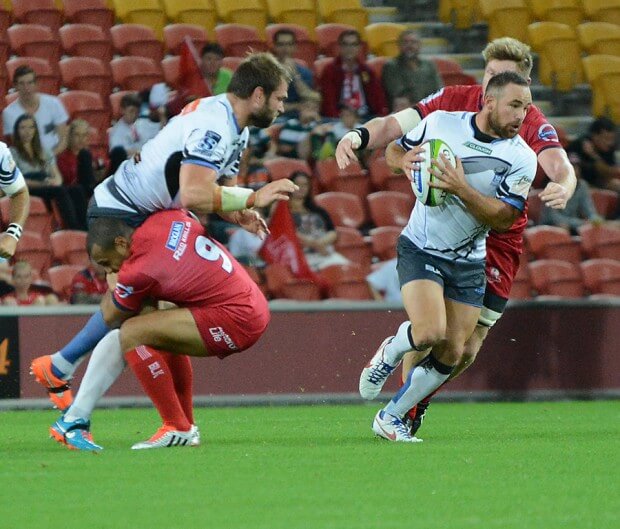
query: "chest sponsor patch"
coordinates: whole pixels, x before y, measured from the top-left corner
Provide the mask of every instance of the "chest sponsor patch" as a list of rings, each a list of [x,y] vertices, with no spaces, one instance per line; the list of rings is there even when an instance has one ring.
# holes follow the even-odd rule
[[[176,221],[172,223],[166,244],[166,248],[174,252],[177,249],[181,239],[181,235],[183,230],[184,224],[183,222]]]

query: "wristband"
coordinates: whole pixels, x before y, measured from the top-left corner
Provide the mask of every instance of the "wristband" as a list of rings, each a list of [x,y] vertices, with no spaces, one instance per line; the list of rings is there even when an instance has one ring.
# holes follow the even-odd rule
[[[255,192],[250,189],[237,187],[220,186],[215,190],[214,211],[221,211],[225,212],[242,210],[253,206],[255,201]]]
[[[15,223],[11,223],[8,227],[5,233],[6,233],[14,238],[15,238],[18,242],[21,237],[23,232],[23,229],[19,224]]]
[[[366,148],[368,144],[370,139],[370,135],[368,130],[364,127],[360,127],[353,130],[358,133],[360,135],[361,143],[358,150],[362,150]]]

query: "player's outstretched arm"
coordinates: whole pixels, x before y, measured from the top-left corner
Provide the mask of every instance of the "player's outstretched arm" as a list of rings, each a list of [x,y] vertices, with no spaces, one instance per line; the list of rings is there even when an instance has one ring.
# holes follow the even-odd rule
[[[539,196],[545,205],[554,209],[564,209],[568,201],[574,193],[577,182],[573,166],[572,166],[564,149],[560,148],[548,148],[539,153],[538,158],[538,162],[551,181],[545,187]]]
[[[100,307],[103,319],[109,330],[114,328],[118,328],[124,321],[135,315],[133,311],[122,310],[115,305],[112,298],[112,294],[109,290],[101,300]]]
[[[28,188],[25,186],[10,196],[9,203],[10,210],[9,221],[9,225],[6,231],[0,234],[0,257],[7,259],[14,256],[18,242],[29,213],[29,195]]]

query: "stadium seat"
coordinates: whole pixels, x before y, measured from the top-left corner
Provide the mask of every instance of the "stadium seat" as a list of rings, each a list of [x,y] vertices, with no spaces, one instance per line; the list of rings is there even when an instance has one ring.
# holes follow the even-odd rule
[[[157,62],[161,62],[163,58],[163,49],[162,42],[158,40],[152,28],[139,24],[116,24],[111,29],[111,38],[115,53],[126,56],[131,56],[146,57],[152,59]]]
[[[179,55],[180,51],[180,47],[186,37],[190,38],[196,49],[199,53],[202,48],[209,40],[208,35],[203,26],[195,24],[180,23],[165,25],[164,32],[164,48],[166,53],[175,55]]]
[[[64,14],[57,6],[53,0],[12,0],[14,21],[20,24],[39,24],[47,27],[56,35],[64,20]]]
[[[402,231],[402,228],[397,226],[381,226],[370,230],[369,234],[371,241],[373,255],[381,261],[385,261],[396,257],[396,251],[397,241]]]
[[[301,279],[295,278],[289,268],[284,265],[275,263],[267,266],[264,271],[267,288],[272,297],[277,298],[283,298],[307,301],[317,300],[321,299],[321,290],[319,286],[313,282],[307,279]]]
[[[338,36],[344,31],[353,30],[357,29],[351,25],[342,23],[327,23],[319,25],[315,28],[315,32],[320,54],[323,54],[329,57],[335,57],[338,53]]]
[[[180,56],[175,55],[165,57],[161,62],[161,65],[165,83],[170,87],[174,89],[178,88],[180,69]]]
[[[527,42],[527,27],[532,21],[531,13],[523,0],[480,0],[480,7],[482,15],[487,21],[489,26],[488,41],[503,37],[511,37],[519,40],[522,42]]]
[[[112,46],[109,35],[101,27],[91,24],[68,24],[59,29],[60,41],[65,54],[73,56],[95,58],[108,63],[112,58]]]
[[[548,295],[573,298],[579,297],[583,297],[585,293],[585,289],[580,268],[575,264],[559,260],[551,259],[544,259],[529,263],[528,266],[533,286],[539,295]]]
[[[529,252],[537,259],[558,259],[571,262],[579,262],[582,258],[580,243],[572,238],[569,232],[563,228],[551,226],[542,225],[528,228],[524,232],[524,239],[528,247]]]
[[[368,161],[368,167],[372,184],[379,190],[402,192],[411,197],[412,201],[416,199],[413,193],[410,180],[402,174],[394,173],[387,164],[384,156],[377,156]]]
[[[60,93],[58,97],[63,104],[69,115],[71,120],[80,119],[86,120],[91,126],[99,130],[107,130],[111,124],[111,119],[109,110],[105,105],[102,97],[99,93],[77,90],[72,90]]]
[[[174,23],[191,24],[195,24],[201,26],[209,35],[213,31],[217,23],[217,12],[213,0],[161,0],[169,20]]]
[[[88,266],[89,262],[89,258],[86,245],[87,232],[78,230],[60,230],[50,234],[50,240],[53,259],[60,264],[73,264],[77,265]]]
[[[272,181],[285,178],[290,178],[293,173],[297,171],[300,171],[312,176],[312,171],[308,163],[304,160],[282,157],[274,157],[276,158],[266,159],[264,163],[265,168],[268,170]]]
[[[582,5],[587,19],[592,21],[605,22],[620,25],[620,5],[617,0],[581,0]]]
[[[314,36],[315,28],[318,24],[318,18],[314,0],[300,0],[294,3],[287,0],[266,0],[269,18],[278,24],[289,25],[294,25],[304,28],[310,38]]]
[[[527,0],[536,18],[541,21],[562,23],[570,26],[574,29],[580,24],[584,16],[583,10],[580,4],[580,0]]]
[[[267,44],[256,29],[257,28],[251,26],[231,23],[227,24],[218,25],[215,30],[217,41],[224,50],[224,54],[227,56],[245,57],[249,51],[255,52],[268,50]]]
[[[97,93],[101,95],[105,105],[107,106],[108,95],[112,92],[113,83],[109,65],[101,60],[90,57],[68,57],[63,59],[59,62],[59,66],[62,84],[65,87],[72,90],[82,90]]]
[[[363,300],[373,299],[372,294],[365,279],[369,271],[356,264],[351,264],[347,265],[334,265],[326,267],[318,272],[320,276],[326,283],[328,287],[328,294],[330,298],[342,299]]]
[[[539,195],[542,189],[530,189],[528,196],[528,210],[527,214],[529,219],[536,224],[539,223],[543,205]]]
[[[371,219],[375,226],[398,226],[402,227],[406,225],[409,219],[413,206],[413,200],[408,196],[402,193],[390,191],[381,191],[369,194],[367,198]]]
[[[435,64],[442,79],[444,86],[459,85],[468,85],[477,84],[477,81],[475,77],[464,72],[460,64],[453,60],[433,57],[432,59]]]
[[[264,29],[267,25],[268,19],[267,11],[262,0],[214,0],[219,18],[221,20],[230,24],[239,24],[251,26],[255,28],[262,37],[264,34]]]
[[[568,25],[551,22],[536,22],[528,26],[527,30],[530,43],[539,56],[539,76],[542,83],[560,92],[567,92],[573,89],[576,85],[584,82],[583,69],[581,63],[581,52],[575,30]]]
[[[514,279],[510,293],[510,299],[517,300],[532,299],[532,286],[529,267],[525,264],[520,266]]]
[[[85,268],[81,265],[57,265],[49,268],[47,271],[50,283],[54,291],[61,299],[68,300],[71,294],[71,286],[75,275]]]
[[[338,165],[334,157],[328,159],[316,161],[314,171],[322,188],[328,191],[335,191],[355,194],[363,201],[370,191],[371,185],[370,179],[366,171],[359,162],[353,162],[345,169],[339,169]]]
[[[582,272],[584,283],[589,292],[593,294],[602,293],[614,294],[620,296],[620,261],[612,259],[591,259],[580,262],[580,267]]]
[[[155,84],[163,81],[163,74],[160,64],[151,59],[143,57],[126,56],[128,57],[118,57],[112,60],[110,64],[112,71],[113,80],[116,86],[123,90],[131,90],[140,91],[151,88]]]
[[[161,6],[158,0],[111,0],[117,17],[122,23],[143,24],[153,29],[158,39],[163,39],[163,29],[166,24],[166,15]]]
[[[371,70],[378,79],[381,79],[384,65],[390,60],[389,57],[377,56],[378,57],[373,57],[367,60],[366,64]]]
[[[372,260],[372,249],[366,242],[361,232],[355,228],[343,227],[336,227],[337,239],[335,245],[336,251],[343,255],[353,263],[359,264],[364,270],[369,270]]]
[[[307,65],[311,66],[317,58],[318,52],[318,47],[316,43],[312,38],[314,34],[314,25],[311,32],[305,27],[300,25],[288,23],[279,23],[275,24],[271,24],[266,27],[266,36],[270,47],[273,47],[273,42],[274,36],[279,30],[286,29],[294,32],[296,37],[296,51],[293,57],[305,61]]]
[[[577,26],[577,32],[582,49],[589,54],[605,54],[609,55],[620,56],[620,26],[605,22],[587,22]]]
[[[57,95],[60,87],[60,80],[58,75],[55,70],[51,66],[47,60],[37,57],[15,57],[6,61],[6,68],[10,82],[12,81],[15,70],[20,66],[29,66],[35,71],[37,79],[38,90],[41,92]]]
[[[477,0],[439,0],[438,14],[440,21],[447,24],[451,24],[457,29],[463,30],[471,28],[473,24],[479,21],[480,17],[480,12]]]
[[[378,56],[395,57],[399,54],[399,48],[398,41],[400,34],[408,28],[403,24],[384,22],[379,23],[374,23],[370,24],[365,27],[365,34],[370,52]]]
[[[61,54],[61,47],[57,32],[55,34],[49,27],[39,24],[16,24],[7,29],[7,35],[10,46],[13,53],[22,57],[27,56],[32,56],[47,60],[54,70],[60,58]]]
[[[49,247],[48,242],[44,239],[40,233],[25,230],[21,237],[14,256],[14,261],[24,260],[30,263],[33,269],[37,271],[39,275],[44,276],[46,271],[50,266],[52,262],[52,254]]]
[[[112,120],[117,120],[121,117],[121,113],[120,102],[123,97],[128,94],[136,94],[136,90],[122,90],[120,91],[114,92],[109,95],[109,99],[111,111],[111,116]]]
[[[234,72],[243,61],[244,57],[231,56],[229,57],[224,57],[222,63],[223,67],[227,68],[232,71]]]
[[[595,188],[590,188],[590,191],[593,202],[597,211],[603,218],[610,219],[615,219],[618,212],[619,201],[618,193],[612,190]]]
[[[71,24],[91,24],[100,27],[104,32],[108,32],[114,23],[114,12],[110,9],[106,0],[63,0],[64,10],[66,21]]]
[[[24,231],[41,234],[45,241],[48,239],[51,232],[52,223],[52,219],[43,199],[39,197],[30,196],[29,215],[24,226]],[[5,197],[0,200],[0,214],[3,226],[7,227],[10,221],[10,201],[8,197]]]
[[[620,228],[615,226],[603,225],[594,225],[589,223],[579,227],[578,232],[581,238],[581,243],[584,254],[589,258],[610,258],[620,260]]]
[[[337,3],[332,0],[317,0],[317,6],[318,12],[322,20],[327,23],[346,24],[353,26],[360,34],[364,38],[364,28],[368,25],[369,19],[367,10],[361,4],[361,0],[339,0]]]
[[[612,118],[616,123],[620,123],[620,57],[609,55],[590,55],[582,59],[586,77],[592,88],[592,114],[596,116],[601,116],[606,115]]]
[[[6,35],[7,29],[12,25],[13,19],[12,6],[8,0],[4,0],[3,2],[0,2],[0,35]]]
[[[359,197],[350,193],[336,192],[325,192],[315,196],[315,203],[320,207],[326,210],[335,226],[341,226],[354,228],[358,228],[366,221],[366,216],[363,204]]]

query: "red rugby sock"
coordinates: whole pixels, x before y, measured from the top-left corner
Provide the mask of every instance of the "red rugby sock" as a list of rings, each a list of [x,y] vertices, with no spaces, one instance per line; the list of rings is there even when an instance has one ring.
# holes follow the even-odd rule
[[[175,391],[186,417],[191,424],[194,424],[193,407],[193,372],[190,357],[186,355],[177,355],[169,353],[161,353],[169,368],[172,375]]]

